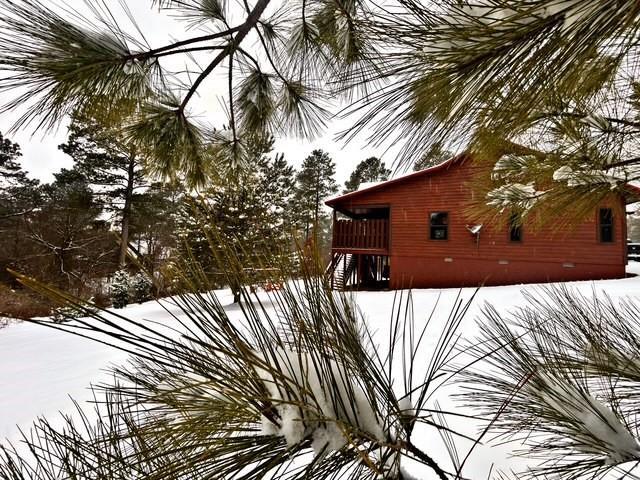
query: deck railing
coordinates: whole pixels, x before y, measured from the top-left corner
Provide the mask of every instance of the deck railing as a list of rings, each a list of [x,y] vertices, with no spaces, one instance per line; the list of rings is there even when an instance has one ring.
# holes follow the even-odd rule
[[[389,219],[344,220],[334,220],[333,229],[333,240],[332,247],[335,249],[364,249],[387,250],[389,243]]]

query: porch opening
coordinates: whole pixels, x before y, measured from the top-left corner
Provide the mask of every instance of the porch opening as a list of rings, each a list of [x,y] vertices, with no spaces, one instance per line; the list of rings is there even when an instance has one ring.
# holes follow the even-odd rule
[[[328,269],[328,272],[331,283],[331,287],[343,290],[356,289],[365,289],[369,290],[380,289],[385,289],[389,287],[390,271],[389,255],[381,255],[358,253],[353,254],[351,253],[333,252],[331,262]]]

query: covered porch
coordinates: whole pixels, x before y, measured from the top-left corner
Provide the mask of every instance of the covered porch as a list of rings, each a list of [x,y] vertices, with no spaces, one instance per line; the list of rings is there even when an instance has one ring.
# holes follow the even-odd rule
[[[357,207],[347,211],[334,210],[331,260],[328,270],[332,288],[347,289],[368,288],[366,289],[388,288],[389,280],[389,241],[390,237],[389,208],[381,205],[381,207]]]

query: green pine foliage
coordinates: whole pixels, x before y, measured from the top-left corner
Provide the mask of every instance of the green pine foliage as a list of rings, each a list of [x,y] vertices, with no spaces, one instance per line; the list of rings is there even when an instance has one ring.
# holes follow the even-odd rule
[[[486,418],[489,435],[498,443],[504,440],[516,442],[521,448],[518,455],[535,460],[530,470],[519,472],[519,478],[622,478],[635,473],[640,457],[637,417],[640,406],[634,393],[638,379],[638,329],[640,325],[639,309],[635,299],[614,300],[603,295],[588,297],[566,287],[549,287],[535,297],[529,297],[528,304],[508,318],[491,307],[486,308],[480,326],[481,334],[472,350],[479,363],[464,375],[465,402]]]
[[[253,283],[260,284],[259,272],[270,268],[274,261],[280,262],[292,248],[290,239],[292,227],[288,208],[293,194],[293,169],[281,155],[270,156],[274,141],[269,137],[255,137],[250,145],[252,163],[250,168],[233,170],[208,188],[201,189],[195,197],[185,197],[177,222],[178,249],[183,258],[195,258],[217,286],[229,285],[225,269],[229,268],[222,253],[231,248],[239,258],[239,269],[256,272]],[[231,285],[239,301],[239,284]]]
[[[113,273],[115,267],[117,243],[106,222],[100,218],[102,210],[102,204],[95,194],[84,176],[75,170],[63,169],[54,175],[54,181],[39,188],[39,200],[36,208],[30,213],[22,218],[20,233],[22,240],[30,243],[34,248],[32,255],[39,255],[40,259],[32,257],[22,264],[20,270],[80,295],[91,296],[90,286],[91,280]]]
[[[0,133],[0,177],[5,188],[7,185],[16,184],[25,184],[29,183],[26,174],[19,163],[19,158],[22,156],[19,144],[13,142],[8,138],[3,137],[2,133]]]
[[[10,269],[34,276],[62,288],[67,288],[75,294],[88,298],[100,290],[100,279],[114,271],[117,258],[115,237],[110,231],[108,222],[102,218],[104,205],[100,196],[95,193],[86,177],[80,171],[64,169],[54,175],[54,182],[40,185],[37,180],[30,179],[19,163],[20,150],[18,146],[6,139],[1,144],[3,165],[0,169],[0,255],[1,282],[12,283],[12,279],[5,269]]]
[[[86,112],[76,112],[69,127],[69,136],[67,142],[61,145],[60,149],[74,160],[74,169],[81,173],[100,195],[107,213],[119,223],[120,246],[118,260],[120,267],[124,266],[129,243],[131,226],[134,221],[132,217],[135,208],[134,204],[148,184],[143,168],[144,160],[136,146],[124,139],[122,134],[115,128],[104,126],[104,112],[94,110],[91,114]]]
[[[369,157],[359,163],[351,174],[349,179],[345,183],[345,187],[342,193],[346,193],[357,190],[361,183],[366,182],[374,182],[387,180],[391,174],[391,170],[386,168],[385,163],[376,157]]]
[[[7,268],[20,270],[26,258],[33,254],[33,250],[26,242],[23,234],[25,225],[24,218],[34,211],[40,203],[39,181],[29,178],[20,164],[21,151],[19,145],[0,134],[0,278],[6,282],[10,281],[10,277],[6,272]]]
[[[114,308],[119,309],[126,307],[129,304],[130,300],[131,279],[128,273],[124,270],[118,270],[113,274],[109,288],[110,297]]]
[[[435,148],[455,152],[469,150],[484,160],[508,141],[541,152],[538,162],[553,172],[566,165],[599,189],[612,177],[617,189],[638,173],[628,167],[639,164],[634,149],[636,132],[638,12],[633,1],[597,0],[590,2],[543,0],[534,2],[446,0],[435,5],[414,0],[392,1],[383,7],[372,1],[289,2],[279,9],[269,0],[259,0],[232,7],[228,2],[156,1],[160,11],[180,17],[194,33],[163,45],[149,46],[130,16],[88,3],[90,14],[81,16],[72,6],[51,8],[40,0],[5,1],[0,10],[0,70],[7,72],[0,80],[0,90],[10,92],[2,110],[24,109],[18,125],[31,122],[49,128],[76,111],[104,110],[111,126],[117,123],[148,160],[148,169],[158,176],[173,177],[177,172],[192,185],[202,185],[221,168],[247,164],[251,135],[292,135],[311,139],[322,131],[329,116],[327,98],[349,104],[341,113],[354,120],[340,138],[350,139],[366,131],[372,144],[401,145],[400,162],[407,167]],[[188,107],[207,79],[214,76],[228,79],[224,100],[225,127],[198,122]],[[584,188],[556,189],[548,198],[559,199],[565,194],[585,199]],[[136,108],[123,114],[118,105],[132,101]],[[167,65],[187,63],[187,67],[172,72]],[[185,60],[165,63],[165,57]],[[500,159],[492,158],[488,169]]]
[[[327,226],[328,216],[324,207],[324,201],[330,196],[338,191],[338,187],[335,181],[335,164],[327,153],[317,149],[305,158],[300,170],[296,175],[296,187],[292,206],[296,220],[296,226],[305,241],[314,237],[314,231],[319,234],[319,238],[324,237],[323,232],[327,233]]]
[[[153,282],[145,273],[139,272],[131,278],[129,283],[131,296],[131,301],[138,303],[142,303],[152,299],[152,294]]]
[[[405,463],[415,462],[442,480],[449,478],[445,468],[432,458],[430,442],[419,443],[412,433],[420,427],[428,429],[436,435],[448,413],[427,405],[428,399],[437,392],[446,366],[456,357],[457,330],[469,303],[456,301],[445,331],[435,343],[426,342],[428,327],[415,325],[407,297],[400,292],[392,321],[387,356],[380,355],[370,333],[351,297],[332,292],[321,273],[322,266],[305,262],[303,275],[294,279],[283,269],[277,275],[286,278],[282,289],[260,296],[243,287],[241,318],[230,318],[208,281],[194,270],[182,272],[184,281],[191,284],[190,293],[173,297],[188,335],[167,335],[159,324],[108,312],[84,310],[91,320],[60,324],[42,321],[38,323],[105,342],[133,353],[132,363],[115,369],[115,383],[102,392],[95,419],[79,408],[79,422],[67,416],[61,428],[42,419],[26,442],[36,448],[19,451],[4,446],[0,451],[0,476],[13,479],[62,477],[89,478],[100,471],[107,478],[128,478],[133,475],[143,478],[256,478],[294,479],[351,478],[355,479],[404,478]],[[64,298],[83,310],[82,303],[22,276],[21,281],[58,299]],[[419,350],[427,348],[433,353],[429,365],[413,364]],[[397,383],[391,375],[397,364],[407,376]],[[236,263],[234,252],[229,252],[228,265]]]
[[[5,99],[0,114],[22,108],[17,124],[49,129],[76,112],[100,112],[99,126],[116,128],[143,155],[151,175],[202,187],[202,193],[176,221],[182,257],[171,264],[177,302],[188,321],[189,337],[174,338],[150,329],[138,335],[139,321],[92,311],[67,295],[21,276],[24,283],[69,302],[96,322],[47,325],[123,345],[137,356],[132,365],[117,372],[125,387],[113,386],[95,429],[84,416],[81,432],[69,418],[61,431],[43,420],[27,443],[34,459],[3,447],[0,456],[0,474],[7,478],[321,478],[407,478],[402,468],[409,457],[441,479],[466,477],[441,411],[426,407],[451,360],[474,354],[464,378],[466,397],[488,424],[474,445],[493,432],[499,441],[516,439],[538,464],[516,475],[526,478],[595,478],[631,476],[640,459],[637,418],[638,306],[554,291],[507,319],[488,308],[480,339],[467,349],[455,350],[456,329],[466,308],[459,304],[438,339],[424,377],[414,383],[415,358],[426,331],[416,332],[406,306],[393,317],[387,357],[380,356],[357,310],[347,297],[329,291],[311,255],[299,255],[302,279],[271,267],[289,259],[274,250],[289,225],[302,232],[307,246],[321,246],[328,229],[322,201],[337,190],[334,165],[326,153],[316,150],[304,161],[290,202],[291,174],[281,158],[263,160],[269,150],[256,145],[256,139],[283,134],[311,138],[319,134],[329,116],[327,99],[351,102],[342,113],[354,119],[343,140],[366,131],[374,145],[400,145],[400,163],[435,162],[447,152],[468,152],[486,171],[474,181],[478,212],[493,218],[503,211],[527,215],[544,206],[578,217],[638,177],[638,58],[640,10],[634,0],[444,1],[349,1],[285,2],[277,10],[269,0],[246,2],[232,10],[230,1],[158,0],[153,3],[185,20],[194,33],[164,45],[148,46],[141,33],[101,3],[86,2],[89,13],[81,16],[71,5],[47,4],[40,0],[11,0],[0,4],[0,91]],[[52,184],[37,188],[37,201],[18,203],[12,192],[27,193],[27,179],[15,165],[20,149],[4,139],[0,145],[0,173],[7,185],[1,195],[4,233],[18,226],[38,247],[28,255],[43,262],[31,267],[62,288],[77,291],[109,258],[100,206],[85,174],[63,170]],[[224,128],[197,121],[189,107],[208,77],[226,78]],[[443,468],[412,440],[416,423],[442,431],[451,454],[451,468]],[[258,271],[283,286],[272,297],[275,314],[250,292]],[[231,320],[211,289],[228,284],[241,304],[242,325]],[[122,271],[115,307],[127,305],[129,291]],[[163,58],[188,59],[186,68],[171,72]],[[403,365],[403,379],[391,378],[393,362]]]

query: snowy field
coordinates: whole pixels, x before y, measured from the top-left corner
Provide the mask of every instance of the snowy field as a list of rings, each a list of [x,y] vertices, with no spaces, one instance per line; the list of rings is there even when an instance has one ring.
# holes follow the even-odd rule
[[[73,407],[72,398],[83,403],[91,399],[89,385],[110,381],[109,366],[126,361],[126,354],[102,344],[44,327],[27,323],[19,323],[0,328],[0,439],[19,440],[19,429],[28,430],[35,417],[42,416],[52,419],[59,417],[59,412],[70,412]],[[499,287],[487,287],[480,290],[461,327],[462,337],[473,338],[476,329],[475,322],[485,303],[491,303],[503,314],[525,304],[524,292],[541,293],[541,285],[515,285]],[[385,335],[391,314],[394,292],[361,292],[354,294],[371,330],[378,333],[380,344],[386,344]],[[464,299],[471,297],[475,289],[424,289],[413,291],[413,304],[417,326],[430,314],[437,301],[441,313],[446,316],[460,293]],[[587,282],[573,282],[568,285],[589,296],[593,291],[605,292],[614,299],[627,296],[640,298],[640,276],[622,279]],[[128,317],[169,324],[175,323],[170,314],[155,301],[131,306],[119,312]],[[504,468],[508,452],[492,450],[490,456],[482,447],[473,454],[467,474],[485,478],[493,461]],[[231,318],[239,317],[241,312],[233,303],[230,292],[222,291],[220,297],[222,304],[226,306]],[[640,263],[630,262],[627,272],[640,275]],[[164,307],[173,312],[179,312],[175,307],[166,302]]]

